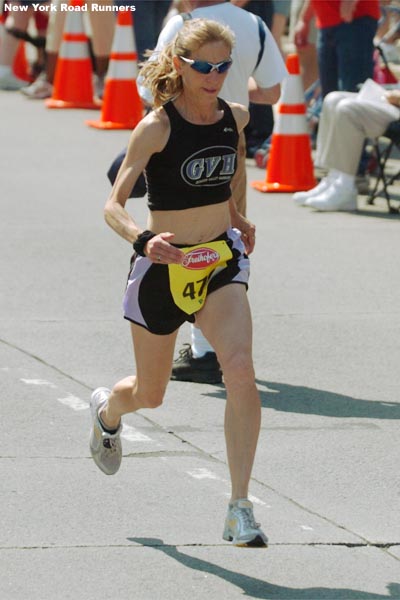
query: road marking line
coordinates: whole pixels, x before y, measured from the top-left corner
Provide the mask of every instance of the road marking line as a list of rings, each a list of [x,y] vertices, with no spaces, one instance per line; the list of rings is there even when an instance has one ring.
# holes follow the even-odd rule
[[[135,428],[129,425],[124,424],[122,434],[121,432],[121,437],[131,442],[154,442],[151,438],[140,432]],[[89,409],[90,404],[73,395],[69,394],[66,398],[57,398],[57,401],[75,411],[80,411]],[[56,389],[56,385],[44,379],[30,379],[22,378],[19,380],[28,385],[45,386]]]
[[[262,506],[264,506],[271,507],[268,505],[263,501],[257,497],[250,494],[249,493],[248,498],[249,500],[255,504]]]
[[[226,481],[222,478],[221,478],[211,471],[206,468],[198,468],[191,471],[187,471],[187,474],[196,479],[211,479],[213,480]]]
[[[224,478],[220,477],[208,469],[206,468],[198,468],[191,471],[186,471],[187,474],[196,479],[207,479],[220,481],[227,484],[230,484],[230,482]],[[262,506],[271,507],[263,501],[257,497],[249,494],[248,499],[255,504]],[[225,493],[225,496],[229,498],[231,493]]]
[[[28,385],[36,385],[47,386],[52,388],[56,388],[57,386],[50,382],[46,380],[42,379],[27,379],[21,378],[20,381],[21,381]]]
[[[146,435],[140,432],[135,428],[129,425],[123,424],[123,429],[121,435],[121,437],[129,441],[134,442],[152,442],[152,439]]]
[[[57,400],[61,403],[76,411],[86,410],[89,408],[89,404],[79,398],[72,395],[67,396],[69,397],[63,398],[58,398]]]

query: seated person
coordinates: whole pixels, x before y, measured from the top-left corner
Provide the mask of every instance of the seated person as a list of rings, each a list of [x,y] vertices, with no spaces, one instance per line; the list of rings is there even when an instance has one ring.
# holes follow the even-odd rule
[[[294,202],[301,206],[308,206],[321,211],[349,211],[357,209],[357,190],[355,184],[355,180],[365,138],[373,138],[382,135],[392,121],[399,119],[400,115],[400,90],[385,91],[382,87],[382,96],[374,100],[366,99],[362,93],[338,92],[332,92],[325,97],[319,125],[315,163],[319,167],[328,169],[328,173],[317,186],[307,192],[298,192],[293,195]],[[370,80],[366,81],[374,86],[375,95],[379,87]]]

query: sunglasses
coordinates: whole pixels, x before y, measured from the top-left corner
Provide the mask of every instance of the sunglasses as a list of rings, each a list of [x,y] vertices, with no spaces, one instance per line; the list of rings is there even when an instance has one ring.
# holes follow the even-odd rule
[[[220,74],[224,73],[231,67],[232,63],[232,59],[218,63],[211,63],[206,61],[189,59],[182,56],[178,57],[183,61],[190,65],[194,70],[202,74],[208,74],[215,70]]]

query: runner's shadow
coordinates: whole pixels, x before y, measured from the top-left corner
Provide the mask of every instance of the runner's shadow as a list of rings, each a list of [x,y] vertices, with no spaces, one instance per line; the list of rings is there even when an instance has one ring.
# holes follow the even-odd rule
[[[252,577],[230,570],[208,561],[191,556],[180,551],[177,546],[164,544],[163,540],[156,538],[149,538],[133,537],[127,539],[137,544],[160,551],[190,569],[211,574],[224,580],[242,590],[247,597],[263,600],[277,599],[286,600],[337,600],[341,599],[352,600],[381,600],[393,598],[400,599],[400,583],[391,583],[387,586],[389,595],[385,595],[344,588],[328,588],[324,587],[308,588],[293,588],[271,584],[265,580]]]
[[[395,420],[400,419],[400,403],[395,403],[379,401],[365,400],[328,391],[316,389],[304,386],[298,386],[275,382],[271,382],[257,379],[257,384],[260,394],[262,407],[278,411],[341,418],[380,419]],[[225,388],[221,386],[216,390],[202,394],[209,397],[226,398]]]

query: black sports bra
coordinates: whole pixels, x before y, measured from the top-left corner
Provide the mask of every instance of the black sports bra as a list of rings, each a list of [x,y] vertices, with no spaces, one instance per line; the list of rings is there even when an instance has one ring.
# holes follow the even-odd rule
[[[179,113],[171,100],[163,106],[169,118],[171,126],[169,139],[164,149],[160,152],[152,155],[145,169],[148,192],[148,205],[150,210],[180,210],[224,202],[231,197],[230,183],[236,169],[238,134],[236,123],[230,107],[224,100],[218,99],[220,108],[224,111],[224,116],[218,122],[207,125],[199,125],[188,122]]]

